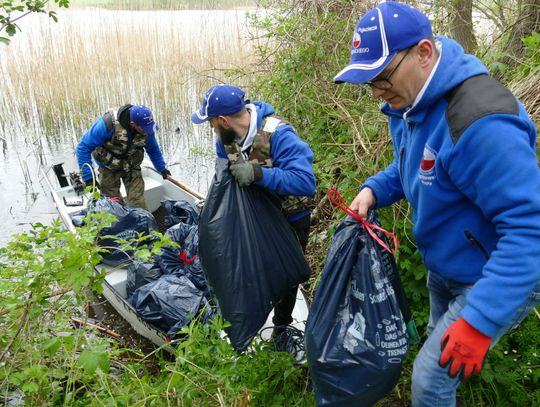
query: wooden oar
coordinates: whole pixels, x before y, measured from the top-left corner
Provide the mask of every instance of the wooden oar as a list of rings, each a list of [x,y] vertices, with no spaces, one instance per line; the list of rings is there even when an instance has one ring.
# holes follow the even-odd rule
[[[92,323],[79,319],[80,318],[71,317],[71,320],[76,324],[80,326],[87,326],[98,330],[106,334],[119,340],[123,340],[123,339],[120,334],[108,329]]]
[[[194,190],[189,187],[183,183],[171,177],[172,176],[167,176],[167,180],[171,182],[197,198],[204,201],[204,197]]]

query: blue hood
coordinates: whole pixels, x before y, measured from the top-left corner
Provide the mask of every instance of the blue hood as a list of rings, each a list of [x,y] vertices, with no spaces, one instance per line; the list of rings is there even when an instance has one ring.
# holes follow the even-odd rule
[[[414,107],[407,112],[407,118],[417,122],[422,121],[425,114],[425,109],[433,105],[440,99],[444,97],[455,87],[460,84],[468,78],[482,74],[488,74],[487,68],[483,65],[479,59],[469,54],[465,54],[461,45],[455,41],[442,36],[437,36],[436,40],[442,43],[441,59],[433,76],[424,94]],[[382,112],[388,115],[402,117],[406,109],[395,110],[390,108],[387,102],[381,108]]]
[[[264,117],[271,115],[275,113],[273,106],[265,102],[261,101],[253,101],[255,102],[251,102],[255,105],[257,112],[258,116],[257,117],[257,128],[260,128],[262,124]]]

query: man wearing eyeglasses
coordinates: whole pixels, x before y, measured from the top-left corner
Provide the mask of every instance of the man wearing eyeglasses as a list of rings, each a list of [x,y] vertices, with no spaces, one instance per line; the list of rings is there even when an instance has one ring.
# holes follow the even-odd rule
[[[406,197],[413,209],[414,233],[418,249],[429,271],[427,284],[430,295],[430,315],[427,338],[414,363],[412,379],[412,406],[455,406],[457,388],[462,380],[480,372],[487,352],[504,333],[517,326],[540,300],[540,174],[535,155],[536,131],[522,104],[502,85],[489,76],[487,70],[478,59],[465,53],[460,45],[451,39],[433,36],[430,22],[423,13],[409,5],[387,1],[367,12],[359,21],[353,35],[350,63],[333,79],[337,83],[348,82],[368,87],[373,97],[383,101],[382,112],[387,115],[394,148],[394,161],[387,168],[366,180],[349,207],[365,217],[370,207],[381,208]]]

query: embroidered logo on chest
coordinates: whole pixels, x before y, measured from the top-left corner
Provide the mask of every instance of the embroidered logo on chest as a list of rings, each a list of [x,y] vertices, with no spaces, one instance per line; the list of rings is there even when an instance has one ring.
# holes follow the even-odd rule
[[[431,186],[433,181],[436,177],[435,170],[435,164],[437,156],[437,152],[426,144],[424,147],[422,159],[420,165],[419,172],[418,176],[423,185]]]

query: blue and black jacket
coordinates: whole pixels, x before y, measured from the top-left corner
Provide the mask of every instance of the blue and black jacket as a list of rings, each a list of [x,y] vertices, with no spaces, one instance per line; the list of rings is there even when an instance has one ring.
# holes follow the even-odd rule
[[[518,307],[524,303],[540,279],[540,172],[537,164],[535,148],[536,130],[522,105],[505,87],[488,76],[486,68],[474,57],[465,53],[459,43],[443,37],[437,37],[442,44],[440,60],[423,93],[410,110],[392,110],[387,103],[381,109],[388,116],[394,151],[394,162],[383,171],[367,180],[364,185],[373,189],[379,207],[387,206],[403,198],[407,199],[413,208],[414,234],[418,248],[429,270],[451,280],[474,284],[461,315],[474,327],[491,337],[511,321]]]
[[[271,148],[270,157],[274,163],[272,168],[262,168],[262,178],[254,183],[274,192],[280,196],[311,196],[315,194],[316,183],[312,165],[313,161],[313,154],[308,144],[299,138],[292,126],[288,125],[278,126],[270,140]],[[260,129],[264,118],[275,113],[274,109],[270,104],[260,101],[253,102],[257,110],[257,129]],[[228,159],[223,143],[217,137],[216,142],[216,150],[218,157]],[[308,215],[310,211],[304,210],[290,215],[287,220],[291,223]]]

